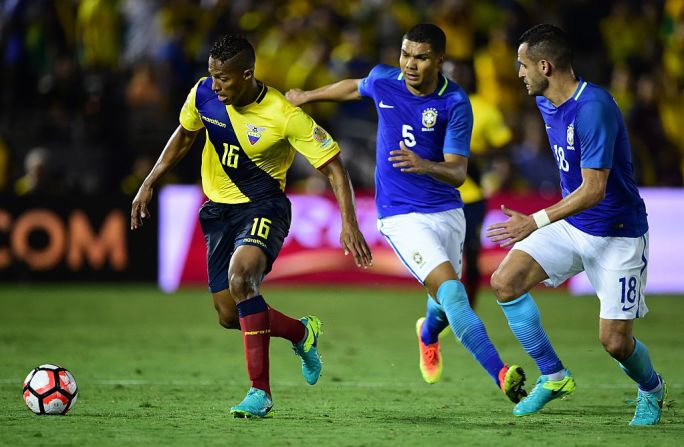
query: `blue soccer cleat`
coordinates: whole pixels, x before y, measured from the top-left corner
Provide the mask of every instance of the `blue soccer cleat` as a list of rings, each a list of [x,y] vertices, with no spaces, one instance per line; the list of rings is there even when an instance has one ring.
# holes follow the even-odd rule
[[[547,376],[543,375],[539,377],[533,389],[527,397],[522,400],[514,407],[513,412],[514,416],[523,416],[533,414],[538,412],[550,401],[560,398],[565,398],[575,390],[576,386],[575,381],[566,368],[564,378],[558,381],[552,381],[548,380]]]
[[[661,389],[655,392],[647,392],[640,390],[638,390],[636,409],[634,416],[629,425],[632,426],[646,426],[658,424],[660,421],[663,403],[667,395],[667,388],[663,379],[659,376],[662,385]]]
[[[267,417],[273,406],[272,399],[265,391],[252,387],[249,390],[245,398],[238,405],[231,407],[230,412],[236,418],[262,418]]]
[[[293,345],[293,349],[296,355],[301,356],[302,373],[308,384],[313,385],[318,381],[322,367],[322,362],[317,349],[318,339],[321,332],[321,322],[318,317],[310,315],[299,319],[306,328],[306,335],[304,340],[297,344]]]

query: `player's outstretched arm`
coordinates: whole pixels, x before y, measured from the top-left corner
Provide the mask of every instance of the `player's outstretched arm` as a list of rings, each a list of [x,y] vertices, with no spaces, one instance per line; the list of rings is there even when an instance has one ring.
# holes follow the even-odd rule
[[[152,197],[154,185],[179,161],[187,154],[199,131],[190,131],[179,125],[167,143],[159,158],[139,189],[132,203],[131,218],[131,229],[134,230],[142,226],[142,219],[148,218],[150,214],[148,209],[148,205]]]
[[[332,101],[339,102],[357,100],[361,98],[358,88],[361,79],[347,79],[321,87],[317,89],[307,91],[299,89],[291,89],[285,95],[286,99],[295,106],[299,106],[307,103],[321,101]]]
[[[406,147],[403,141],[400,144],[400,149],[391,151],[388,159],[392,164],[393,167],[401,170],[401,172],[429,175],[436,179],[455,187],[461,186],[466,178],[468,161],[467,157],[454,154],[445,153],[443,162],[430,161],[422,158],[414,152]]]
[[[351,253],[355,260],[357,266],[369,267],[372,263],[372,258],[370,250],[358,226],[355,212],[354,195],[350,179],[346,170],[338,157],[326,165],[321,170],[328,178],[340,208],[342,219],[342,228],[340,236],[340,241],[345,252],[345,255]]]
[[[535,230],[550,223],[563,219],[595,206],[605,198],[607,182],[610,169],[596,169],[582,168],[582,184],[573,192],[551,206],[530,215],[523,214],[509,209],[502,204],[501,210],[510,218],[506,221],[487,226],[487,237],[494,242],[501,242],[500,247],[507,247],[525,238]]]

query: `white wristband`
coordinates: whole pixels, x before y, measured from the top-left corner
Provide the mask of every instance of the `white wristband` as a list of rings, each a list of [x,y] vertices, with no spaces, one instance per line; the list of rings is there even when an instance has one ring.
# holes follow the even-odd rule
[[[545,209],[543,209],[539,211],[532,214],[532,216],[538,228],[541,228],[551,223],[551,222]]]

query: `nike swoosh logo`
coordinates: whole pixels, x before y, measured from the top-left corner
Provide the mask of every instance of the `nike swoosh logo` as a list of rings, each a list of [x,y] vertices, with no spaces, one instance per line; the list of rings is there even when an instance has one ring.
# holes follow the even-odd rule
[[[554,397],[560,393],[564,388],[567,384],[568,382],[566,381],[560,388],[556,390],[552,390],[551,394],[553,398]]]
[[[633,305],[629,307],[623,306],[622,310],[624,311],[628,311],[632,309],[632,308],[636,306],[636,304]]]
[[[381,100],[379,104],[379,107],[382,108],[386,108],[391,109],[389,108],[394,108],[394,106],[386,104]]]
[[[549,126],[545,124],[546,129],[551,129],[551,126]]]

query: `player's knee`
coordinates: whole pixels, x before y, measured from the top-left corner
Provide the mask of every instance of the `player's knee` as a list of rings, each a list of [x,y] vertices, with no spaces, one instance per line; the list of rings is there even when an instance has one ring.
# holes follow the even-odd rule
[[[230,273],[229,282],[229,288],[231,294],[238,302],[255,295],[258,294],[258,289],[259,281],[254,275],[246,271],[239,271]]]
[[[498,270],[491,276],[490,285],[499,302],[507,302],[516,299],[521,293],[516,289],[514,280],[508,273]]]
[[[601,342],[605,350],[614,358],[619,361],[627,359],[631,354],[633,348],[624,337],[608,335],[601,338]]]

